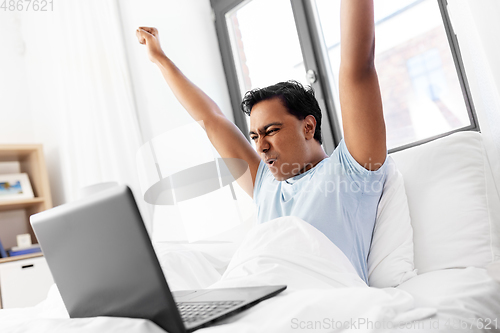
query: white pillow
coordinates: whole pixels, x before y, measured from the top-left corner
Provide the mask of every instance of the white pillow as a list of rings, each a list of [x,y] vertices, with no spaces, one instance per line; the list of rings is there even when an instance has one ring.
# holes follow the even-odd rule
[[[490,217],[488,211],[485,176],[485,154],[481,134],[474,132],[459,132],[423,145],[392,154],[404,178],[414,236],[415,267],[422,273],[443,269],[472,266],[484,267],[493,260],[493,253]]]
[[[418,274],[414,268],[413,237],[413,233],[405,190],[403,178],[401,174],[397,169],[393,160],[389,155],[387,163],[388,173],[384,187],[382,196],[378,206],[377,217],[370,250],[368,258],[368,280],[370,286],[382,288],[387,287],[395,287]]]

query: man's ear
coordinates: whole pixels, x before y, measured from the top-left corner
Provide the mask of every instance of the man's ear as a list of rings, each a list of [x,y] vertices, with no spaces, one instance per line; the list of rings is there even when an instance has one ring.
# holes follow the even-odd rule
[[[303,120],[304,128],[304,134],[307,140],[313,139],[314,137],[315,130],[316,126],[316,120],[314,116],[310,115],[309,115]]]

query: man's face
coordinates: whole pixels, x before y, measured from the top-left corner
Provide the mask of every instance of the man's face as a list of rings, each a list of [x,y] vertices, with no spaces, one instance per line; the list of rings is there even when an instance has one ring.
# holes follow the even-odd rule
[[[293,115],[289,113],[279,98],[273,98],[271,99],[262,101],[254,105],[251,111],[250,120],[250,138],[255,142],[257,150],[262,160],[265,162],[276,179],[280,181],[290,178],[298,174],[305,167],[307,147],[305,143],[304,126],[304,122],[298,119]]]

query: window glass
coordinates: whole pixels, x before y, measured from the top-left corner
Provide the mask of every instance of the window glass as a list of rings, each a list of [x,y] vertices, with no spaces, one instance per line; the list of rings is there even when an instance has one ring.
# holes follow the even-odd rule
[[[375,0],[376,50],[375,63],[380,84],[387,132],[387,144],[390,149],[467,126],[471,124],[448,41],[437,1],[433,0]],[[340,63],[340,0],[315,0],[320,28],[324,37],[332,72],[334,92],[338,104],[338,75]],[[340,114],[340,108],[337,104],[337,109]]]
[[[226,18],[231,40],[232,49],[235,60],[240,82],[242,97],[246,91],[253,88],[267,86],[285,80],[294,79],[306,85],[305,70],[300,45],[295,26],[290,0],[253,0],[245,1],[231,11],[226,14]]]
[[[235,61],[241,97],[250,89],[268,86],[278,82],[293,79],[298,81],[305,85],[308,84],[305,75],[305,69],[291,5],[289,0],[252,0],[243,2],[225,15],[230,37],[233,56]],[[249,126],[249,120],[247,116],[247,123]]]

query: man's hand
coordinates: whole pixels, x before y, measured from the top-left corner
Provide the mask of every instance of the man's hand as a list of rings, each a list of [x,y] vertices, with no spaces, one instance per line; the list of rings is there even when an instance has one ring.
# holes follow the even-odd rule
[[[160,45],[158,29],[151,27],[139,27],[136,31],[136,35],[140,44],[146,45],[149,59],[155,64],[161,57],[166,57]]]

